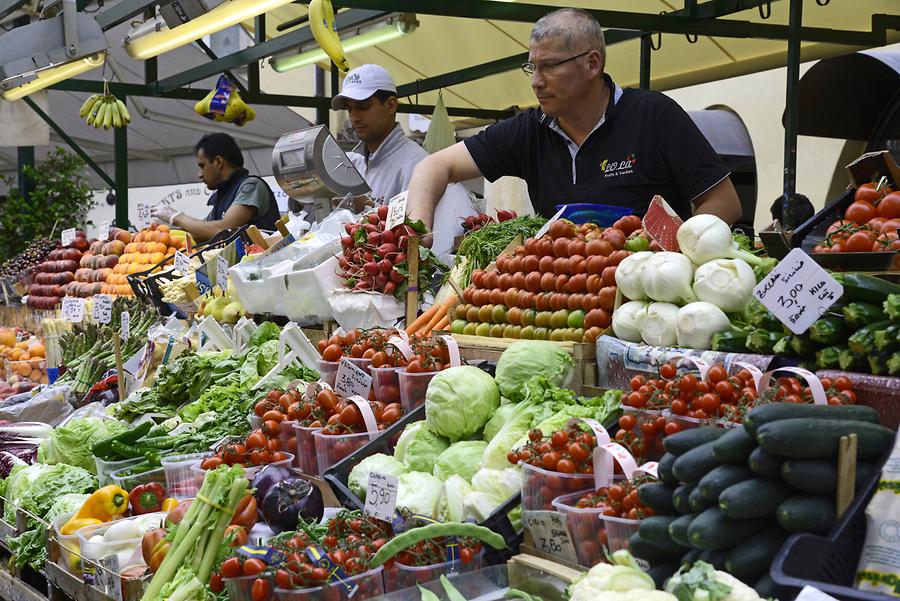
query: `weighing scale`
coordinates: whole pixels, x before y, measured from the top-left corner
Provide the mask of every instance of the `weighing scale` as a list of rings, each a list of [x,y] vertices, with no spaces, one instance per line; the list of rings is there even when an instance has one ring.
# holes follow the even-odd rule
[[[287,195],[300,203],[319,222],[332,212],[332,198],[367,194],[370,189],[347,155],[339,146],[324,124],[307,129],[285,134],[276,142],[273,151],[273,173],[277,182]]]

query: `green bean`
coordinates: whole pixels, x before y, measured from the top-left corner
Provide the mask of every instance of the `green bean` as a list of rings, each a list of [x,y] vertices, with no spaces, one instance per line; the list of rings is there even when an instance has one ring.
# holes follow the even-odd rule
[[[450,582],[445,575],[442,574],[440,577],[440,581],[442,586],[448,597],[448,601],[467,601],[459,592]]]
[[[485,527],[470,523],[448,522],[431,524],[409,530],[400,535],[393,538],[380,548],[373,557],[370,564],[372,568],[380,566],[402,550],[424,540],[436,538],[458,537],[475,538],[489,545],[495,549],[506,549],[506,543],[502,536]]]

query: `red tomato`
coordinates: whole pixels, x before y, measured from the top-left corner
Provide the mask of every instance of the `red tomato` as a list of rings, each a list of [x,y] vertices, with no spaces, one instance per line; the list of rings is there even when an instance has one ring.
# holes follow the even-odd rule
[[[268,580],[261,578],[257,578],[252,585],[251,596],[252,601],[267,601],[271,592],[271,586]],[[254,561],[252,559],[247,561]]]
[[[900,192],[893,192],[888,194],[877,203],[877,210],[878,216],[888,219],[893,219],[900,218]]]
[[[861,225],[878,216],[877,210],[871,202],[865,201],[854,201],[845,212],[845,219],[852,221]]]
[[[237,557],[231,557],[223,562],[221,569],[221,574],[226,578],[235,578],[242,575],[241,559]]]
[[[854,198],[855,201],[863,201],[871,203],[877,202],[884,194],[880,191],[875,189],[875,185],[872,183],[865,183],[858,187],[855,193]]]
[[[850,236],[844,244],[844,252],[870,252],[873,248],[872,240],[866,232],[856,232]]]

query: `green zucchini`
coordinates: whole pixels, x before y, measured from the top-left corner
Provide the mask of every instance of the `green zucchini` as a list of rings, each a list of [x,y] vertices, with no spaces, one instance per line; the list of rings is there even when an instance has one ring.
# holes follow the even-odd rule
[[[900,320],[900,293],[892,293],[882,302],[882,307],[887,315],[894,320]]]
[[[750,519],[766,516],[775,512],[780,504],[790,496],[790,488],[779,480],[764,478],[755,478],[735,484],[723,491],[718,500],[719,507],[728,517],[736,519]]]
[[[665,453],[659,461],[657,468],[657,473],[660,481],[666,484],[677,485],[678,481],[672,472],[672,467],[677,456],[671,453]]]
[[[890,350],[885,351],[876,351],[866,356],[866,358],[869,368],[869,372],[874,375],[888,375],[889,371],[888,363],[892,354]]]
[[[738,427],[730,429],[713,444],[713,454],[721,463],[745,463],[753,449],[757,446],[754,437],[743,428]]]
[[[667,545],[660,545],[644,539],[637,531],[629,539],[629,549],[633,556],[647,561],[654,565],[663,562],[681,557],[684,551],[683,547],[672,542]]]
[[[814,458],[827,459],[836,457],[840,438],[852,434],[857,434],[857,456],[863,459],[877,459],[893,444],[895,433],[888,428],[867,422],[855,421],[836,421],[828,419],[808,419],[800,418],[776,421],[761,426],[757,432],[757,440],[761,447],[769,452],[786,457],[795,458]]]
[[[136,442],[146,435],[154,425],[149,419],[131,429],[122,432],[114,436],[107,438],[96,443],[92,447],[92,451],[93,455],[104,460],[110,460],[111,455],[115,455],[112,445],[113,441],[128,445]]]
[[[864,355],[871,351],[874,347],[876,331],[887,329],[892,323],[889,319],[868,325],[857,330],[848,338],[848,345],[851,351],[860,355]]]
[[[833,461],[816,459],[788,459],[781,465],[781,478],[789,485],[805,493],[813,495],[830,496],[835,494],[837,487],[837,469]],[[856,467],[855,487],[858,489],[872,474],[876,469],[874,464],[858,460]]]
[[[761,447],[757,447],[751,454],[748,460],[748,464],[751,470],[757,475],[767,477],[776,477],[779,473],[784,459],[767,451]]]
[[[675,521],[676,517],[670,516],[651,516],[641,520],[638,532],[643,540],[665,547],[669,546],[675,541],[670,537],[668,529],[670,524]]]
[[[885,329],[876,331],[874,334],[874,345],[877,350],[882,351],[891,351],[897,347],[900,340],[900,323],[893,323]]]
[[[680,560],[682,566],[692,566],[695,562],[699,560],[700,556],[703,552],[701,549],[692,548],[691,550],[684,554]]]
[[[747,348],[751,351],[758,354],[773,354],[775,345],[785,336],[784,332],[767,330],[760,328],[752,330],[748,335],[746,343]]]
[[[673,473],[681,482],[696,483],[705,475],[720,464],[713,454],[713,445],[715,441],[711,441],[694,448],[690,450],[678,457],[673,466]]]
[[[816,343],[807,335],[796,335],[791,337],[790,346],[795,356],[804,357],[813,357],[820,346]]]
[[[768,573],[766,573],[752,585],[757,594],[764,599],[777,599],[782,593],[777,585]]]
[[[835,523],[836,516],[834,502],[829,498],[818,496],[794,496],[781,503],[776,512],[776,518],[780,526],[786,530],[793,532],[799,532],[817,534],[826,534]]]
[[[740,482],[751,479],[754,475],[747,465],[721,465],[711,471],[702,478],[696,487],[700,495],[705,499],[713,503],[717,502],[721,493],[726,489]]]
[[[728,552],[725,561],[725,568],[732,575],[744,582],[753,582],[768,570],[787,537],[787,533],[778,527],[772,527],[755,534],[737,545]]]
[[[742,320],[758,329],[762,329],[774,332],[780,331],[782,325],[780,321],[754,297],[747,305],[743,312]]]
[[[775,343],[772,350],[772,354],[782,356],[793,357],[798,354],[793,349],[793,339],[796,337],[792,334],[785,334],[782,338]]]
[[[689,498],[696,485],[692,484],[683,484],[677,488],[673,494],[673,503],[676,509],[679,514],[688,514],[693,513],[690,509],[689,502]]]
[[[663,446],[667,452],[677,456],[682,455],[694,448],[717,439],[726,432],[724,429],[707,427],[689,429],[667,436],[663,440]]]
[[[728,549],[707,550],[703,550],[698,557],[698,561],[702,561],[711,565],[717,570],[724,570],[725,566],[725,561],[727,557]]]
[[[895,351],[891,356],[888,361],[888,371],[890,376],[900,376],[900,351]]]
[[[691,511],[698,514],[715,505],[717,501],[713,500],[707,500],[704,496],[700,494],[699,485],[691,491],[691,492],[688,498],[688,505]]]
[[[714,334],[711,339],[711,347],[713,351],[729,353],[746,353],[748,350],[746,343],[747,339],[747,334],[736,330],[732,329]]]
[[[686,514],[678,517],[669,524],[668,531],[671,540],[685,547],[692,548],[688,536],[688,529],[691,523],[698,514]]]
[[[673,497],[676,487],[660,483],[654,482],[641,485],[637,490],[637,494],[640,501],[646,506],[652,509],[656,514],[665,515],[671,515],[677,513],[673,501]]]
[[[849,351],[849,348],[844,346],[831,346],[818,350],[815,355],[816,359],[816,369],[838,369],[840,366],[840,355],[842,351]]]
[[[848,420],[870,422],[874,424],[880,423],[878,412],[870,407],[863,405],[836,405],[838,406],[786,403],[770,403],[755,408],[748,413],[744,419],[743,424],[750,434],[756,436],[759,426],[773,421],[797,418],[805,418],[828,419],[843,421]]]
[[[854,272],[845,272],[841,273],[831,273],[832,277],[840,283],[844,290],[843,295],[846,299],[880,305],[887,300],[890,294],[900,294],[900,286],[882,279]]]
[[[875,304],[860,302],[852,302],[845,306],[842,310],[847,327],[855,330],[870,324],[886,319],[887,317],[881,306]]]
[[[767,520],[754,519],[748,520],[738,520],[727,517],[717,505],[706,510],[696,517],[688,528],[688,539],[694,547],[706,550],[726,549],[731,547],[754,534]]]
[[[868,368],[865,355],[855,352],[848,347],[839,353],[839,368],[844,371],[852,371],[863,372]]]
[[[655,585],[658,589],[662,590],[666,581],[674,575],[680,567],[680,561],[677,559],[655,564],[646,572],[653,580]]]
[[[830,314],[826,314],[811,325],[809,331],[809,337],[811,341],[818,343],[828,345],[835,344],[846,338],[846,328],[844,319],[838,315]]]

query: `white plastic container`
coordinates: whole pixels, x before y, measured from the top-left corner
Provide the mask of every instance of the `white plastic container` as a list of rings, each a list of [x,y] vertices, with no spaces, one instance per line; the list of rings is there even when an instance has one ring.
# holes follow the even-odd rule
[[[51,527],[59,548],[59,555],[56,559],[56,563],[66,571],[81,578],[82,564],[80,554],[80,546],[78,533],[66,535],[61,534],[60,530],[75,514],[75,512],[71,512],[62,514],[51,520]]]
[[[266,280],[270,287],[263,293],[271,295],[276,301],[275,313],[284,315],[289,319],[303,325],[321,323],[334,317],[327,299],[328,294],[340,285],[340,281],[336,274],[338,267],[337,259],[333,256],[314,268],[296,270],[286,274],[273,276]]]
[[[82,560],[82,576],[87,584],[101,584],[110,580],[100,573],[115,574],[132,565],[144,565],[141,547],[141,541],[146,533],[164,525],[167,513],[158,512],[86,527],[78,530],[79,550]],[[110,540],[104,540],[106,533],[112,528],[122,528],[126,523],[133,524],[135,532],[139,536]],[[105,593],[112,592],[101,589]]]
[[[203,475],[198,476],[191,468],[204,458],[212,455],[211,452],[200,453],[173,455],[162,458],[161,463],[165,473],[166,487],[169,495],[179,500],[194,497],[202,485]]]
[[[95,463],[97,471],[97,478],[100,487],[113,483],[112,477],[113,473],[127,467],[135,465],[144,461],[143,457],[136,458],[117,461],[105,461],[95,456]]]

